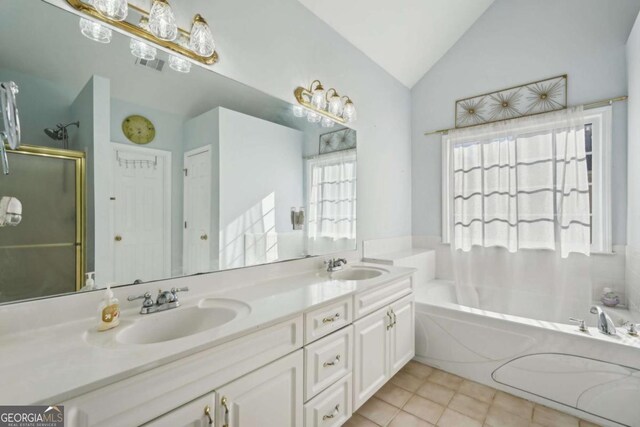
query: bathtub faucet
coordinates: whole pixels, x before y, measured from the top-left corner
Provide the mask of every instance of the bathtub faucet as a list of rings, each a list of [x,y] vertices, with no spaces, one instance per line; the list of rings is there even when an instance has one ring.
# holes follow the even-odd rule
[[[604,334],[611,335],[616,335],[616,328],[614,323],[610,317],[598,306],[591,306],[590,312],[597,315],[597,327],[600,332]]]

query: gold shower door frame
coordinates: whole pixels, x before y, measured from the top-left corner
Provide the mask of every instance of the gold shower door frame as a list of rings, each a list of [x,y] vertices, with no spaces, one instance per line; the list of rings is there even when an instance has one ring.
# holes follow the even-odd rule
[[[34,156],[71,160],[75,162],[75,198],[76,216],[75,239],[76,281],[75,287],[77,292],[83,285],[83,281],[85,273],[86,246],[86,156],[84,152],[72,150],[52,148],[40,146],[21,145],[18,149],[12,150],[7,147],[8,152],[21,155]]]

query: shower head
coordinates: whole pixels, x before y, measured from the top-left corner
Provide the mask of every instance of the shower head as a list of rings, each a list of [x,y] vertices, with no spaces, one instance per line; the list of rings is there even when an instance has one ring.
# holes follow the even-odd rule
[[[77,122],[73,122],[66,124],[61,123],[57,124],[55,129],[49,128],[44,129],[45,134],[51,138],[55,140],[63,140],[68,137],[67,128],[70,126],[74,126],[79,127],[79,121],[75,121]]]

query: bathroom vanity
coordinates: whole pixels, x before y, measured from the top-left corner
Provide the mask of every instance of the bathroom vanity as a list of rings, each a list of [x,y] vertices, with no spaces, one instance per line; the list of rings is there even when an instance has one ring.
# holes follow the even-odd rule
[[[17,386],[12,390],[2,389],[0,400],[26,404],[64,404],[67,426],[137,425],[168,426],[340,426],[414,355],[414,309],[412,269],[368,264],[351,265],[336,273],[338,280],[319,268],[318,260],[297,261],[286,270],[279,264],[178,280],[182,285],[189,283],[190,291],[183,296],[181,306],[165,312],[142,315],[139,301],[129,302],[121,314],[121,326],[109,331],[97,332],[92,317],[0,336],[3,351],[12,357],[0,370],[3,379]],[[34,301],[31,309],[42,309],[40,320],[56,314],[54,300]],[[208,315],[223,319],[206,328]],[[98,296],[92,293],[65,299],[70,300]],[[125,288],[116,288],[116,294],[122,301]],[[138,285],[134,291],[150,289],[152,285]],[[27,310],[27,302],[10,308]],[[267,276],[280,276],[266,281],[259,278]],[[279,274],[264,270],[280,268]]]

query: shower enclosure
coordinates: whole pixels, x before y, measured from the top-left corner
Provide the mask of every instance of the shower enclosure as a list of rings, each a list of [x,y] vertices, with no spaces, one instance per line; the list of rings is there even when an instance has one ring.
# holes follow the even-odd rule
[[[4,177],[0,183],[0,191],[2,195],[17,197],[23,204],[22,222],[18,226],[0,228],[0,303],[78,291],[82,285],[84,274],[85,244],[85,153],[76,151],[23,145],[19,150],[6,150],[12,166],[11,174]]]

